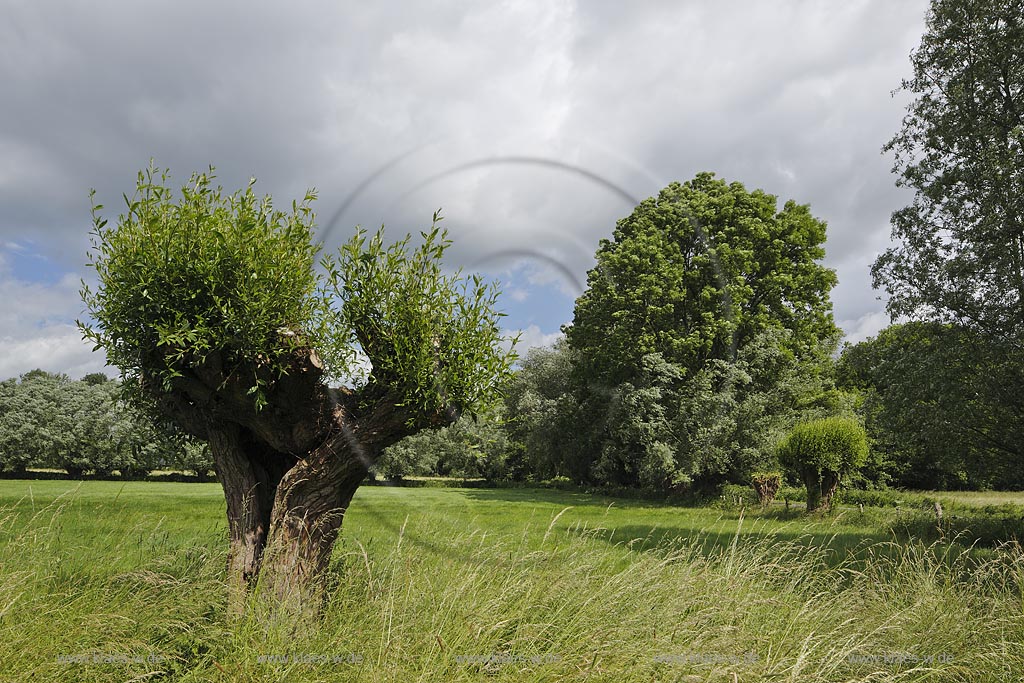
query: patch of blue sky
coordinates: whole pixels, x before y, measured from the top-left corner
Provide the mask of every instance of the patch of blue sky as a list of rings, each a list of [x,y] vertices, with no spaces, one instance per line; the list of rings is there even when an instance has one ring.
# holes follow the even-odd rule
[[[533,264],[520,264],[496,275],[487,275],[488,280],[497,280],[501,291],[496,307],[507,316],[502,321],[502,327],[509,329],[526,329],[532,325],[547,333],[555,333],[572,320],[575,300],[565,283],[543,273],[538,278],[538,271]]]
[[[69,273],[64,266],[48,256],[34,241],[23,239],[15,242],[5,242],[0,245],[0,258],[2,258],[2,269],[8,277],[23,282],[47,285],[55,284],[67,277]]]

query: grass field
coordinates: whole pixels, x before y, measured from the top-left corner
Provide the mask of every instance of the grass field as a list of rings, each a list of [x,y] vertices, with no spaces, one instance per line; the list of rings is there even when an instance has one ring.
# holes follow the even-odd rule
[[[352,504],[335,557],[331,602],[320,622],[295,624],[258,608],[237,621],[226,617],[224,505],[219,485],[139,482],[0,481],[0,681],[919,681],[1024,681],[1024,555],[1017,544],[974,546],[966,535],[909,538],[902,510],[845,510],[832,516],[806,520],[797,510],[747,511],[673,507],[546,490],[363,487]]]
[[[992,491],[945,491],[941,492],[921,492],[926,495],[937,498],[967,505],[981,506],[988,505],[1002,505],[1007,504],[1024,505],[1024,492]]]

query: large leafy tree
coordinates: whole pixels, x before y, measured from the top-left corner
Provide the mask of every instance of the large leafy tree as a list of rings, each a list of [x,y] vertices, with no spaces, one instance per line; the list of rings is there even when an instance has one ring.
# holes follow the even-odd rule
[[[83,381],[68,382],[52,399],[57,420],[56,425],[61,432],[61,448],[50,454],[54,465],[61,467],[73,476],[81,475],[84,471],[91,470],[99,476],[109,476],[115,469],[128,468],[128,452],[121,450],[126,436],[134,431],[130,414],[122,410],[116,397],[117,384],[113,382],[97,383]]]
[[[803,390],[776,390],[795,376],[793,367],[809,378],[819,374],[813,367],[826,364],[839,334],[832,317],[829,293],[836,281],[835,273],[820,264],[827,227],[804,206],[789,200],[780,207],[777,197],[702,173],[684,184],[674,183],[638,206],[630,216],[618,222],[612,239],[600,242],[596,266],[588,274],[588,290],[577,300],[573,324],[566,329],[576,379],[575,421],[589,425],[586,438],[575,445],[576,460],[587,461],[588,467],[574,466],[573,472],[608,483],[666,487],[703,479],[706,484],[716,483],[764,457],[777,424],[810,399]]]
[[[729,183],[703,172],[690,181],[668,185],[657,197],[644,200],[628,217],[619,221],[611,240],[602,240],[596,256],[597,264],[588,274],[588,288],[576,303],[574,322],[566,331],[570,346],[577,351],[589,377],[613,385],[636,375],[646,354],[660,353],[665,360],[694,372],[713,358],[733,358],[740,347],[768,328],[787,328],[794,333],[789,343],[801,352],[837,335],[828,294],[836,282],[835,273],[818,262],[824,255],[826,224],[812,216],[808,207],[788,200],[780,210],[777,197],[759,190],[749,191],[739,182]]]
[[[115,225],[108,225],[95,207],[92,260],[99,286],[82,288],[91,319],[81,325],[87,337],[104,349],[138,402],[173,420],[185,432],[208,442],[226,498],[230,540],[229,569],[238,597],[257,581],[286,603],[315,608],[344,512],[368,470],[386,447],[424,428],[441,426],[492,403],[513,358],[501,348],[495,288],[478,279],[444,274],[440,263],[449,242],[436,223],[415,246],[410,236],[387,246],[382,231],[371,237],[360,230],[337,253],[324,256],[318,271],[319,245],[313,241],[313,192],[286,211],[275,209],[269,197],[258,198],[251,185],[230,195],[214,185],[212,174],[195,174],[176,197],[165,174],[150,170],[139,174],[137,190]],[[349,386],[329,386],[344,378]]]
[[[927,29],[918,48],[910,55],[914,75],[903,82],[903,90],[913,95],[902,126],[885,149],[894,152],[897,184],[914,191],[913,203],[892,215],[892,236],[896,244],[879,256],[871,268],[875,285],[889,292],[888,311],[895,317],[939,323],[949,327],[933,329],[933,341],[962,340],[968,347],[953,366],[973,389],[954,389],[942,399],[942,416],[952,421],[940,432],[959,442],[966,426],[975,431],[969,453],[1003,453],[1003,458],[1019,466],[1022,451],[1021,422],[1024,411],[1024,383],[1019,369],[1024,361],[1024,4],[1019,0],[933,0],[927,18]],[[932,343],[925,350],[940,359],[952,353],[946,343]],[[907,358],[919,367],[911,372],[925,375],[933,363],[926,357]],[[951,377],[945,365],[932,378]],[[1001,424],[990,419],[998,414]]]
[[[927,19],[927,31],[911,57],[913,76],[903,82],[903,89],[914,96],[899,131],[885,148],[896,155],[897,184],[914,190],[914,202],[892,215],[892,235],[897,244],[878,257],[872,268],[875,287],[885,287],[889,294],[888,310],[894,315],[951,323],[970,328],[1000,341],[1019,345],[1024,329],[1024,4],[1019,0],[933,0]]]

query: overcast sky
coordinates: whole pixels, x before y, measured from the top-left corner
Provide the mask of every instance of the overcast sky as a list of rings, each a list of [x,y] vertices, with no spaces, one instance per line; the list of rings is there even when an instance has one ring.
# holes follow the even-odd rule
[[[898,130],[907,99],[891,93],[910,70],[908,55],[921,39],[926,1],[634,2],[567,1],[368,3],[45,2],[0,0],[0,379],[37,367],[79,375],[103,368],[104,359],[82,342],[73,321],[82,314],[78,283],[88,273],[89,189],[95,187],[112,220],[150,157],[180,180],[213,164],[225,188],[241,187],[251,175],[282,207],[316,187],[321,239],[334,248],[359,224],[372,228],[384,223],[396,236],[428,226],[433,210],[442,208],[455,243],[448,264],[482,271],[502,280],[508,328],[524,330],[525,345],[550,343],[567,321],[598,244],[636,204],[673,180],[686,181],[702,170],[805,204],[829,225],[826,263],[840,275],[833,297],[836,319],[854,342],[889,323],[870,281],[869,265],[889,241],[889,214],[909,200],[895,185],[882,145]]]

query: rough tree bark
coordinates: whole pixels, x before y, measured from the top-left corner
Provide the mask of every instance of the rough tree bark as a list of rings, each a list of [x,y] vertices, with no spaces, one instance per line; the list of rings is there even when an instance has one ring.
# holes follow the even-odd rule
[[[260,591],[302,611],[317,611],[332,551],[348,505],[370,467],[387,446],[424,427],[435,427],[450,423],[455,418],[441,411],[426,416],[403,407],[401,397],[371,375],[369,383],[357,392],[344,388],[332,389],[324,386],[322,365],[312,349],[300,348],[295,351],[287,374],[268,382],[265,392],[266,405],[258,411],[249,393],[253,369],[224,369],[216,352],[194,366],[183,363],[171,391],[155,391],[163,408],[186,432],[208,441],[226,500],[230,542],[228,564],[232,611],[243,611],[246,597],[258,584]]]
[[[808,512],[817,511],[821,506],[821,481],[820,476],[816,470],[802,472],[802,477],[806,491],[806,508]]]
[[[831,510],[834,496],[840,482],[840,477],[836,472],[826,471],[822,474],[821,483],[821,488],[822,506]]]
[[[820,472],[815,469],[811,469],[802,473],[802,478],[804,482],[807,494],[807,511],[811,512],[827,508],[831,509],[833,498],[840,482],[839,474],[827,470]]]

